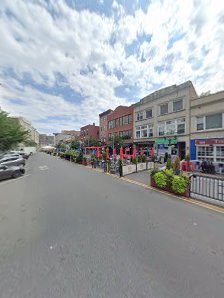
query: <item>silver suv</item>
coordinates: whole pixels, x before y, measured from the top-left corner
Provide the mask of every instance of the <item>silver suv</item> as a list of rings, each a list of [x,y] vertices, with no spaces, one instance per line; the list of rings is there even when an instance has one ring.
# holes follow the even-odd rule
[[[13,166],[25,166],[25,161],[22,157],[14,156],[7,156],[0,159],[0,165]]]

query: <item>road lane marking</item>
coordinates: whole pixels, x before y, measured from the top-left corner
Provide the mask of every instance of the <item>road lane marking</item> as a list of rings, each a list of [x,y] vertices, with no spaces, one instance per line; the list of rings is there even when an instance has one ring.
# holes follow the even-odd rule
[[[39,170],[44,171],[49,169],[47,165],[43,165],[45,166],[39,166]]]
[[[12,177],[12,179],[0,182],[0,186],[3,185],[10,183],[15,182],[24,178],[31,176],[31,174],[27,174],[25,175],[21,175],[23,176],[13,179]]]

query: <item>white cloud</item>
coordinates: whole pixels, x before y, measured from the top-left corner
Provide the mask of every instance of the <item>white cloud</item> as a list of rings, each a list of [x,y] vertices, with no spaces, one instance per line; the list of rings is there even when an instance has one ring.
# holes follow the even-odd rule
[[[125,14],[125,9],[118,1],[114,0],[112,4],[112,15],[109,17],[85,10],[78,11],[68,6],[63,0],[53,1],[13,1],[1,0],[0,27],[1,42],[0,55],[0,65],[3,70],[12,69],[21,80],[26,72],[36,83],[54,87],[56,83],[62,86],[65,82],[59,82],[57,74],[59,73],[65,78],[66,82],[75,92],[80,93],[83,97],[82,102],[69,102],[64,99],[62,94],[48,94],[31,86],[24,86],[15,78],[5,77],[3,71],[1,80],[3,84],[0,105],[12,113],[20,114],[34,121],[39,129],[43,129],[43,125],[39,124],[41,119],[45,120],[49,117],[59,117],[66,116],[68,120],[59,120],[55,123],[54,128],[78,128],[85,123],[97,122],[98,113],[109,108],[114,108],[119,104],[129,104],[130,102],[115,95],[115,88],[124,85],[129,90],[137,89],[139,98],[154,90],[156,84],[166,86],[191,79],[199,93],[207,90],[216,91],[224,88],[224,6],[219,0],[209,1],[173,1],[169,0],[163,1],[152,0],[146,13],[139,8],[131,15]],[[138,41],[141,36],[150,36],[150,39],[141,40],[138,51],[128,57],[124,49]],[[14,98],[23,100],[24,105],[14,104],[9,100]],[[117,70],[124,74],[120,80],[116,76]],[[50,121],[49,129],[54,123]],[[131,91],[126,93],[131,97]],[[11,11],[11,15],[4,12]]]

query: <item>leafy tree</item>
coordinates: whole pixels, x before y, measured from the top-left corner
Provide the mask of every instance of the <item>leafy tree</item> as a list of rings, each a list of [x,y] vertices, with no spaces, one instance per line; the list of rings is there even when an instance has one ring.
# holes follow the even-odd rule
[[[25,142],[24,140],[24,145],[28,147],[35,147],[37,145],[34,141],[30,140],[26,140]]]
[[[3,112],[0,112],[0,151],[6,151],[11,149],[15,147],[20,143],[25,142],[27,139],[28,133],[29,132],[24,130],[17,120],[9,117],[7,113]]]
[[[78,148],[80,147],[80,143],[78,139],[76,139],[72,140],[72,142],[70,143],[70,147],[73,149]]]
[[[99,140],[91,136],[89,138],[85,140],[84,145],[87,146],[91,146],[89,147],[94,146],[99,146],[100,145]]]
[[[116,135],[116,136],[110,138],[111,145],[115,144],[114,145],[114,149],[115,147],[118,153],[119,148],[124,146],[124,142],[123,138],[120,138],[122,137]]]

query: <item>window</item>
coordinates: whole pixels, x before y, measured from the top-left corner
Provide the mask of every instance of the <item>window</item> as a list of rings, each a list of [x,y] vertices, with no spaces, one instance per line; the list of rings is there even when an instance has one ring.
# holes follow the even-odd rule
[[[140,112],[136,113],[136,120],[138,121],[143,120],[143,112]]]
[[[222,128],[222,113],[216,113],[218,114],[208,115],[205,117],[206,129],[209,129]]]
[[[114,128],[115,128],[115,120],[111,120],[110,122],[109,120],[109,129]]]
[[[141,129],[139,125],[137,128],[136,126],[136,138],[140,138],[140,131]]]
[[[132,114],[128,115],[128,123],[131,124],[132,122],[132,115],[130,115]]]
[[[161,136],[165,135],[165,123],[161,123],[158,127],[159,132],[159,136]]]
[[[197,131],[204,130],[204,117],[197,117],[197,121],[196,119],[197,123]]]
[[[175,121],[167,121],[166,124],[166,133],[167,135],[171,135],[175,134],[176,130],[176,125]]]
[[[151,118],[152,118],[152,109],[150,110],[146,110],[146,119]]]
[[[143,138],[147,137],[147,125],[143,125],[145,126],[141,126],[141,138]]]
[[[119,119],[120,126],[124,125],[123,124],[122,117],[120,118]]]
[[[123,125],[129,124],[128,123],[128,116],[123,116]]]
[[[216,146],[216,160],[217,162],[221,162],[224,163],[224,146]]]
[[[203,160],[214,161],[213,151],[214,147],[212,146],[198,146],[197,149],[197,159],[199,160]]]
[[[152,137],[153,135],[153,125],[148,125],[148,137]]]
[[[115,127],[118,127],[119,125],[119,119],[116,119],[115,122]]]
[[[163,115],[168,113],[168,103],[160,105],[160,115]]]
[[[181,99],[179,100],[173,101],[173,112],[175,112],[179,111],[183,109],[183,99]]]
[[[179,118],[181,119],[177,119],[177,134],[184,134],[185,132],[185,118]]]

